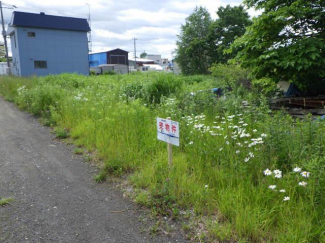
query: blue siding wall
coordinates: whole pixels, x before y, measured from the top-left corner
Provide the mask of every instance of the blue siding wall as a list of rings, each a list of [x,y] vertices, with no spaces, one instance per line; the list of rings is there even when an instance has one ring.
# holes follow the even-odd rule
[[[16,27],[16,35],[19,48],[20,72],[20,76],[25,76],[36,75],[41,76],[50,74],[71,73],[77,73],[87,75],[89,75],[88,46],[87,32],[72,31],[64,30],[57,30],[34,28]],[[47,68],[35,68],[34,61],[47,61]],[[28,32],[34,32],[36,37],[28,37]],[[15,57],[13,51],[13,59]]]
[[[107,52],[101,52],[103,53],[99,53],[89,54],[89,63],[90,67],[98,67],[98,66],[103,64],[107,64]]]

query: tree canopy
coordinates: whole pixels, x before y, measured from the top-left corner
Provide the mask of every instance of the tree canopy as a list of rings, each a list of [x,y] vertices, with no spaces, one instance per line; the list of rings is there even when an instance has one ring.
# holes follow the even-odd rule
[[[207,37],[209,33],[209,28],[212,21],[211,17],[209,13],[205,8],[201,7],[196,7],[194,11],[186,20],[185,25],[181,25],[181,32],[176,43],[177,47],[176,54],[176,60],[182,70],[183,74],[204,74],[208,73],[208,69],[211,64],[211,58],[209,54],[209,49],[207,41]]]
[[[246,7],[253,7],[264,11],[259,17],[254,19],[252,24],[241,38],[237,39],[231,49],[232,51],[243,48],[238,54],[237,59],[243,66],[251,69],[257,78],[269,77],[276,81],[284,80],[293,82],[302,88],[307,88],[316,83],[324,83],[325,71],[325,4],[324,0],[263,0],[245,0]]]
[[[144,52],[140,54],[140,58],[144,58],[148,55],[147,54],[144,50]]]
[[[237,6],[231,7],[229,4],[225,7],[220,7],[217,12],[218,18],[211,24],[210,28],[209,39],[213,62],[222,63],[227,63],[228,60],[235,57],[237,53],[235,50],[231,53],[224,53],[225,50],[228,49],[235,39],[241,36],[245,33],[247,26],[251,25],[251,21],[247,12],[243,6]]]

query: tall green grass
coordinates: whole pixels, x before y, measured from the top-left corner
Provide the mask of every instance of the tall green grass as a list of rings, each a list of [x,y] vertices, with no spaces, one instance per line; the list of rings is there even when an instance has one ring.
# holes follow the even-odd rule
[[[201,237],[208,241],[214,239],[253,242],[325,242],[325,224],[324,220],[325,198],[325,159],[324,155],[325,135],[325,122],[308,117],[303,120],[297,120],[282,113],[271,113],[268,108],[266,99],[246,91],[240,87],[222,97],[216,98],[209,89],[219,86],[219,81],[212,77],[206,76],[183,77],[166,74],[148,74],[138,75],[88,77],[66,74],[57,76],[22,78],[4,77],[0,79],[1,94],[7,99],[14,102],[21,108],[41,117],[49,125],[56,126],[74,139],[75,143],[97,153],[103,162],[101,175],[97,179],[102,180],[105,175],[131,172],[130,180],[139,190],[138,201],[150,206],[159,214],[177,215],[180,210],[193,210],[196,215],[205,215],[205,223],[209,230]],[[156,139],[156,117],[169,117],[180,122],[181,145],[173,148],[174,164],[172,168],[168,169],[166,144]],[[305,171],[310,173],[308,178],[300,174]],[[243,100],[249,103],[247,107],[242,105]],[[271,171],[272,175],[265,175],[267,169]],[[301,168],[300,172],[292,171],[297,167]]]

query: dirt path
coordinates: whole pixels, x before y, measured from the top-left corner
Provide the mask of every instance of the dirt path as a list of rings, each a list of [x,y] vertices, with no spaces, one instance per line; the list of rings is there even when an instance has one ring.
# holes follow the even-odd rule
[[[64,242],[71,243],[76,242],[81,243],[128,242],[132,243],[143,242],[186,242],[176,235],[172,237],[158,236],[153,237],[143,232],[148,230],[148,226],[139,221],[140,214],[136,210],[136,206],[125,200],[120,192],[105,184],[96,184],[92,178],[96,170],[83,161],[81,156],[73,156],[73,148],[54,140],[49,128],[43,127],[31,116],[18,110],[13,104],[7,102],[0,98],[0,197],[13,197],[15,201],[9,207],[0,207],[0,242],[20,243],[25,242]],[[111,212],[125,210],[121,213],[113,213]]]

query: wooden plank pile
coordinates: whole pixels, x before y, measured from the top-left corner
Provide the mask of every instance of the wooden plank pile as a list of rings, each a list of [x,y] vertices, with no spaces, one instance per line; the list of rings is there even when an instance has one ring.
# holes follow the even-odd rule
[[[295,117],[297,117],[301,118],[311,113],[314,116],[320,116],[325,115],[325,96],[319,96],[315,97],[298,97],[282,98],[272,99],[270,103],[270,108],[274,110],[283,110]]]

